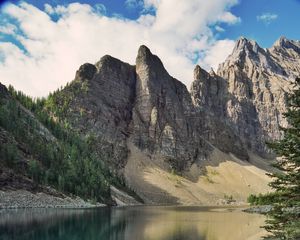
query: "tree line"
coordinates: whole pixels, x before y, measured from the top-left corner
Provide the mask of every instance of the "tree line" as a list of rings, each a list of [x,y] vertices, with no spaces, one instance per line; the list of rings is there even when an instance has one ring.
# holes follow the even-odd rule
[[[96,201],[107,202],[111,202],[110,189],[110,182],[115,181],[104,164],[104,159],[95,154],[90,143],[94,140],[93,136],[88,136],[84,138],[74,131],[66,124],[55,121],[45,109],[47,99],[43,98],[33,99],[10,86],[9,91],[12,97],[8,99],[0,99],[0,126],[12,135],[16,141],[9,142],[1,146],[0,156],[4,161],[7,167],[15,169],[18,172],[24,173],[31,178],[37,183],[52,186],[64,192],[74,194],[86,199],[92,199]],[[21,164],[24,154],[21,153],[25,151],[29,160],[25,166]],[[51,134],[47,136],[47,131],[43,130],[43,125]],[[31,111],[35,117],[28,113],[26,109]],[[22,151],[20,151],[20,143],[22,146]],[[54,108],[60,106],[51,106]]]

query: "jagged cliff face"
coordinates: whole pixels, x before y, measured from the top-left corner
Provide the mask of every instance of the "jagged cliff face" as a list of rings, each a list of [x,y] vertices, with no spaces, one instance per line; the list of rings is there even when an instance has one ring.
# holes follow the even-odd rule
[[[81,66],[76,73],[75,80],[69,85],[61,91],[55,94],[55,104],[62,106],[65,104],[67,106],[64,110],[64,118],[76,129],[86,137],[91,137],[96,151],[101,155],[106,155],[106,158],[110,160],[109,164],[112,169],[119,169],[123,167],[126,162],[127,154],[127,149],[126,142],[129,135],[129,126],[132,116],[133,103],[135,99],[135,93],[136,75],[134,67],[110,56],[104,56],[101,60],[94,65],[88,63]]]
[[[233,194],[235,198],[244,201],[249,194],[269,191],[267,184],[269,180],[263,171],[250,164],[259,162],[259,167],[269,170],[265,159],[273,157],[265,145],[265,141],[278,139],[282,136],[278,127],[288,125],[282,115],[287,109],[287,93],[291,90],[293,80],[300,75],[300,42],[281,38],[269,49],[262,49],[256,42],[241,38],[237,42],[232,54],[219,67],[217,72],[207,72],[199,66],[195,66],[194,79],[190,91],[179,81],[170,76],[160,59],[145,46],[139,48],[136,60],[136,65],[132,66],[110,56],[104,56],[97,64],[83,64],[76,73],[75,79],[63,89],[51,94],[45,102],[45,108],[54,119],[76,130],[86,138],[99,155],[99,159],[104,159],[113,173],[123,177],[126,185],[132,189],[147,203],[217,204],[224,196]],[[10,96],[5,87],[0,84],[0,97],[4,100]],[[8,135],[0,128],[0,142],[9,142]]]
[[[300,54],[298,41],[290,41],[284,38],[279,39],[271,49],[263,49],[255,42],[241,37],[237,42],[233,52],[224,63],[219,66],[217,73],[213,71],[209,73],[197,66],[194,72],[194,81],[189,92],[183,84],[169,75],[160,59],[151,53],[147,47],[141,46],[138,52],[135,67],[106,55],[96,65],[84,64],[77,72],[75,80],[59,94],[63,95],[76,89],[81,88],[68,103],[69,108],[66,113],[66,117],[74,127],[86,135],[96,135],[99,151],[108,152],[114,168],[122,169],[126,164],[128,153],[128,143],[133,143],[136,147],[149,155],[160,155],[171,167],[179,171],[187,170],[193,164],[209,158],[212,149],[216,148],[227,153],[232,153],[241,159],[247,160],[249,151],[264,157],[273,157],[266,146],[264,141],[281,138],[279,126],[287,124],[282,114],[286,111],[287,92],[290,91],[292,81],[300,71],[299,66]]]
[[[197,111],[195,123],[196,129],[199,135],[219,149],[225,152],[230,152],[243,159],[247,160],[248,158],[247,150],[238,134],[234,130],[234,126],[231,120],[227,115],[227,103],[230,99],[232,97],[228,90],[228,82],[219,76],[212,70],[209,74],[199,66],[196,66],[194,73],[194,80],[191,86],[191,96],[193,100],[195,109]]]
[[[125,166],[128,153],[127,143],[132,142],[139,148],[149,154],[160,154],[171,167],[179,171],[190,166],[193,162],[200,161],[206,156],[211,148],[201,136],[196,128],[198,116],[190,95],[185,85],[168,74],[159,58],[151,53],[147,46],[141,46],[136,60],[136,66],[131,66],[112,57],[104,56],[96,65],[88,64],[82,65],[76,74],[75,80],[68,86],[56,94],[56,104],[63,105],[64,96],[71,95],[65,117],[71,125],[85,135],[92,135],[96,137],[96,142],[99,153],[107,152],[111,160],[112,169],[121,169]]]
[[[300,67],[300,61],[299,57],[300,51],[300,41],[289,40],[284,37],[281,37],[280,39],[276,41],[274,45],[267,51],[270,52],[272,59],[278,63],[285,72],[285,75],[289,78],[293,80],[295,77],[299,77]]]
[[[136,97],[133,112],[132,126],[133,132],[130,139],[141,149],[145,150],[151,154],[161,154],[177,170],[181,170],[196,161],[200,160],[208,149],[208,145],[199,136],[195,130],[194,119],[197,116],[189,92],[183,84],[169,75],[158,57],[152,54],[147,47],[141,45],[136,61],[136,72],[137,76],[136,85]]]
[[[278,139],[282,136],[278,126],[286,126],[286,122],[282,115],[287,109],[287,93],[292,88],[291,83],[299,73],[299,61],[300,57],[299,42],[291,41],[281,37],[270,49],[262,49],[256,42],[248,40],[244,38],[240,38],[237,42],[232,54],[227,59],[224,63],[219,66],[218,75],[227,81],[229,97],[226,103],[226,118],[232,122],[232,126],[237,135],[240,136],[247,149],[266,157],[270,156],[268,150],[265,145],[264,141]]]

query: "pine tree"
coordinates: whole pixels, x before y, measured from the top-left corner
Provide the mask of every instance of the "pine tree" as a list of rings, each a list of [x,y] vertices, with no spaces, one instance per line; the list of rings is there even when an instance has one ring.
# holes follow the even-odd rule
[[[300,78],[296,78],[294,91],[288,96],[288,103],[289,109],[284,115],[288,122],[288,127],[282,129],[284,136],[282,140],[273,143],[269,143],[269,147],[274,150],[278,157],[278,160],[274,166],[281,171],[280,172],[269,174],[274,180],[269,184],[275,191],[275,196],[272,203],[273,208],[269,215],[265,229],[278,239],[300,239]]]

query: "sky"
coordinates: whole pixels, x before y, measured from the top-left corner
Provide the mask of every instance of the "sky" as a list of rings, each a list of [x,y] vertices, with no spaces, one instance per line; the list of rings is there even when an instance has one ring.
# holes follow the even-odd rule
[[[224,61],[231,52],[237,39],[241,36],[257,41],[260,46],[268,49],[281,36],[300,41],[300,30],[298,26],[300,19],[300,0],[170,0],[86,0],[74,1],[66,0],[62,1],[54,0],[47,1],[41,0],[13,1],[0,1],[0,82],[6,85],[10,84],[29,95],[36,97],[42,97],[73,80],[77,69],[85,62],[96,63],[103,56],[108,54],[134,65],[138,47],[143,44],[148,46],[152,52],[160,57],[168,72],[189,87],[193,79],[193,70],[196,64],[207,70],[211,68],[217,70],[218,64]]]

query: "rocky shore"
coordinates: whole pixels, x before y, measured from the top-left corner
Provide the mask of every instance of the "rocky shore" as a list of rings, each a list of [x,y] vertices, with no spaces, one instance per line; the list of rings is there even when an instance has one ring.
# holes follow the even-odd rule
[[[242,211],[246,212],[251,213],[267,214],[272,210],[272,206],[270,205],[262,205],[260,206],[255,206],[248,208]],[[288,213],[291,212],[295,212],[300,214],[300,207],[290,207],[288,208],[283,208],[283,212],[284,211]]]
[[[98,203],[91,203],[84,200],[78,197],[73,198],[62,194],[60,196],[56,196],[42,192],[33,193],[26,190],[8,190],[6,191],[0,190],[0,209],[28,208],[89,208],[102,207],[106,205]]]
[[[272,206],[270,205],[263,205],[261,206],[255,206],[242,210],[245,212],[250,213],[254,213],[265,214],[269,213],[272,209]]]

